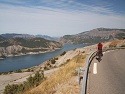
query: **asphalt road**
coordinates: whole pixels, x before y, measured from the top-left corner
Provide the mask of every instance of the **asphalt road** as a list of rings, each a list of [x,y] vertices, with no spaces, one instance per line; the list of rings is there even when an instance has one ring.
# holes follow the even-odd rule
[[[99,62],[95,59],[92,61],[89,72],[88,83],[88,94],[125,94],[125,49],[119,49],[121,50],[117,50],[104,53],[104,57],[103,55],[101,62]]]

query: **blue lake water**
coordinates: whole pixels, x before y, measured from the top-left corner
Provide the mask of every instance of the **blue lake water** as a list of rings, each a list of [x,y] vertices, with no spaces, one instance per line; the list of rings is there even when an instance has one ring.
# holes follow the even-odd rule
[[[5,59],[1,59],[0,62],[0,72],[5,72],[12,71],[20,69],[28,68],[33,66],[38,65],[45,61],[50,59],[60,54],[65,51],[71,50],[77,48],[79,48],[87,46],[87,44],[81,44],[77,45],[71,44],[65,44],[63,49],[54,51],[52,52],[43,53],[39,54],[27,55],[21,56],[9,57]]]

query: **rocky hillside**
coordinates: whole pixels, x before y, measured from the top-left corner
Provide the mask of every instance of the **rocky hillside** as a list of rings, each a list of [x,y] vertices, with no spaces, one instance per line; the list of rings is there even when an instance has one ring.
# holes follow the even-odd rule
[[[3,37],[0,37],[1,41],[0,39],[0,57],[5,57],[11,55],[20,55],[29,53],[33,52],[31,53],[39,53],[47,51],[51,51],[53,50],[62,48],[62,45],[60,43],[53,41],[48,40],[41,38],[23,39],[25,38],[11,38],[7,39]]]
[[[122,39],[125,38],[125,29],[114,29],[102,28],[98,28],[96,29],[95,29],[88,31],[83,32],[78,34],[72,35],[66,35],[60,38],[60,42],[63,43],[72,43],[76,44],[89,43],[95,43],[107,41],[118,39]]]

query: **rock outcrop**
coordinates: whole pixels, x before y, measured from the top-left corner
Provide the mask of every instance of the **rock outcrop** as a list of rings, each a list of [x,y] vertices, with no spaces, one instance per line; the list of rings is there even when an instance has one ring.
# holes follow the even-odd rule
[[[19,54],[21,51],[23,47],[19,45],[15,45],[11,46],[5,47],[0,47],[0,57],[9,56],[10,55]]]

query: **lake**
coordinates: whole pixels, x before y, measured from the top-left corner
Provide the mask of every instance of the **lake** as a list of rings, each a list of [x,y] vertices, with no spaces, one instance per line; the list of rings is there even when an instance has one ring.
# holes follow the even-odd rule
[[[44,62],[45,61],[46,61],[64,52],[65,51],[71,50],[77,48],[79,48],[87,46],[87,44],[80,44],[76,45],[72,44],[65,44],[63,48],[63,49],[58,50],[51,52],[43,53],[39,54],[27,55],[20,56],[8,57],[5,59],[1,59],[0,62],[0,72],[4,72],[15,71],[15,70],[27,68],[38,65]]]

